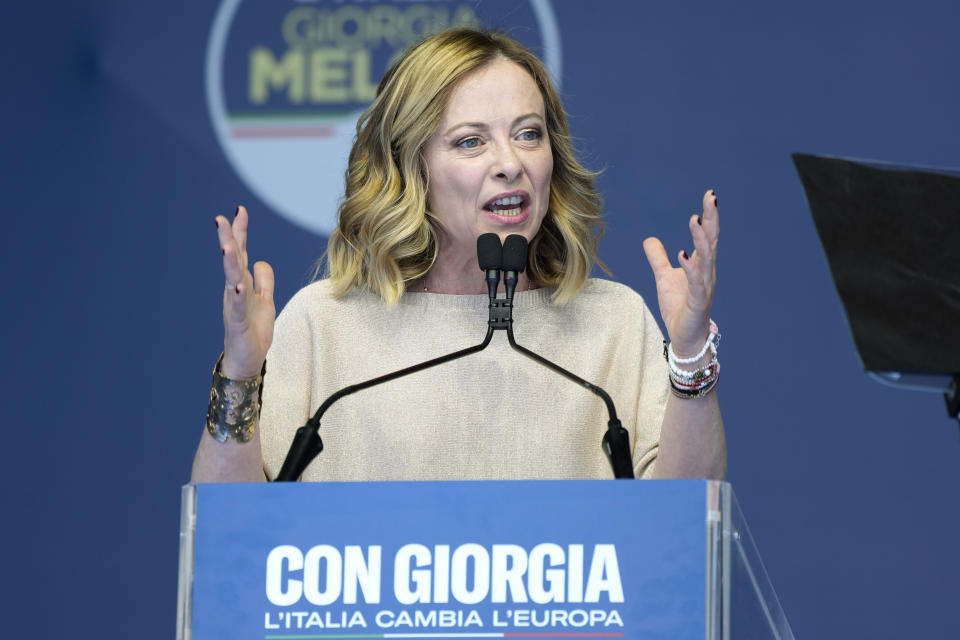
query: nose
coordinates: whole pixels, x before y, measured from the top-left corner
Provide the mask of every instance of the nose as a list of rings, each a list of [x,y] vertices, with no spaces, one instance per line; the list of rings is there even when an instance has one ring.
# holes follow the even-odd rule
[[[511,144],[503,144],[497,146],[495,158],[494,170],[496,177],[511,182],[517,179],[523,172],[523,165],[516,151]]]

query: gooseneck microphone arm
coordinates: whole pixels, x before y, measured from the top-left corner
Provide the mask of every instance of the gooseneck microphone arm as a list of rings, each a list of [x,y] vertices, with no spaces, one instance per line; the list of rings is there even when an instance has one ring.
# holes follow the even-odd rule
[[[358,391],[433,367],[481,351],[487,347],[493,335],[493,329],[488,327],[486,335],[481,343],[410,367],[340,389],[325,400],[306,424],[298,429],[284,463],[274,481],[297,481],[308,465],[322,450],[323,446],[319,434],[320,420],[329,407],[342,398]]]
[[[486,335],[480,344],[445,355],[375,378],[342,388],[327,398],[303,427],[298,428],[288,453],[275,481],[297,481],[310,463],[322,450],[323,446],[319,431],[321,417],[337,400],[361,390],[393,380],[481,351],[489,345],[494,332],[493,321],[488,323]],[[478,259],[481,269],[485,270],[491,303],[495,298],[500,278],[501,246],[499,238],[496,234],[483,234],[478,239]],[[491,307],[491,318],[494,311]]]
[[[602,446],[614,472],[614,477],[620,479],[634,479],[632,460],[629,447],[629,435],[622,425],[617,416],[615,407],[611,398],[603,389],[579,377],[556,364],[520,345],[515,341],[512,325],[507,330],[507,335],[510,346],[517,351],[570,380],[587,389],[602,399],[606,405],[609,416],[608,428],[602,439]]]
[[[503,247],[503,268],[507,294],[506,309],[509,313],[509,318],[504,322],[510,346],[515,350],[568,379],[587,389],[602,399],[606,405],[609,417],[608,428],[602,439],[602,447],[612,467],[616,479],[635,479],[629,445],[629,434],[623,427],[617,416],[614,404],[610,396],[602,389],[517,343],[513,334],[512,300],[519,273],[523,271],[526,265],[527,245],[526,239],[519,235],[512,235],[507,237]]]

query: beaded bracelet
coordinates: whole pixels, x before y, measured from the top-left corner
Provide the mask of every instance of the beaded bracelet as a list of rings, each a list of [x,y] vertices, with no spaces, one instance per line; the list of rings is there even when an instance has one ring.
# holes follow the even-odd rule
[[[696,355],[685,358],[677,357],[673,351],[671,343],[667,345],[668,361],[674,364],[690,364],[699,361],[706,353],[708,349],[712,350],[713,354],[716,355],[721,336],[718,327],[714,321],[710,318],[709,334],[702,348]]]
[[[671,374],[670,377],[672,383],[676,386],[683,388],[701,388],[706,386],[714,379],[718,377],[719,371],[719,363],[715,359],[709,366],[696,370],[692,377],[682,378]]]
[[[714,390],[718,382],[718,376],[713,376],[707,385],[699,388],[690,389],[680,388],[673,384],[671,384],[671,390],[674,395],[680,398],[689,399],[699,398],[707,395]]]
[[[703,397],[711,392],[717,385],[720,365],[717,356],[717,348],[721,337],[718,327],[711,318],[710,323],[710,332],[700,352],[694,356],[683,358],[677,357],[671,346],[665,342],[664,355],[668,363],[670,371],[669,377],[673,394],[678,397],[687,399]],[[705,356],[708,350],[712,351],[713,357],[708,363],[693,370],[683,369],[677,365],[697,362]]]
[[[695,370],[687,370],[678,368],[674,363],[668,362],[671,372],[671,377],[675,377],[684,380],[696,380],[708,377],[711,373],[710,369],[715,366],[718,367],[719,363],[715,355],[712,360],[705,365]]]

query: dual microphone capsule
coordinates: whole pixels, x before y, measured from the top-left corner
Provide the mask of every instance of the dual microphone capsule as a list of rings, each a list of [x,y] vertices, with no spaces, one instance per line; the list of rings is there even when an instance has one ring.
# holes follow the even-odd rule
[[[515,234],[508,235],[502,245],[498,235],[494,233],[487,233],[479,236],[477,240],[477,250],[478,262],[481,270],[485,271],[489,297],[494,301],[502,270],[507,299],[512,300],[520,272],[524,271],[527,258],[527,241],[525,237]]]

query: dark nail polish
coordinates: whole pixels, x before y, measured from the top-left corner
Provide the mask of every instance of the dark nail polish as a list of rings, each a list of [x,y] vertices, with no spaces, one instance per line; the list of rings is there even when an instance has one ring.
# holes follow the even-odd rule
[[[701,215],[699,216],[698,217],[698,225],[702,225],[702,215]]]
[[[235,291],[238,295],[240,294],[240,290],[238,285],[236,286],[235,287]]]
[[[221,249],[221,252],[224,257],[225,255],[225,249]]]
[[[683,251],[682,255],[685,260],[689,260],[689,256],[686,251]]]
[[[714,206],[717,207],[718,207],[718,197],[715,196],[714,201]]]
[[[239,214],[240,208],[238,205],[235,210],[234,217],[235,217]]]
[[[214,220],[216,228],[219,229],[219,223],[217,218],[215,216],[215,220]]]

